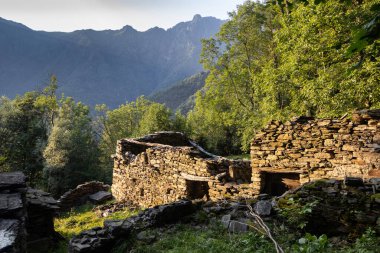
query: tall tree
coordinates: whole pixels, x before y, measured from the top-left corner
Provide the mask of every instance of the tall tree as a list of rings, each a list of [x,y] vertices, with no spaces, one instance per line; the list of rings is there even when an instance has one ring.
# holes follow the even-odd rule
[[[71,98],[64,98],[61,102],[57,117],[52,128],[44,154],[44,158],[46,159],[45,176],[47,179],[47,185],[48,191],[58,196],[67,190],[74,187],[80,183],[90,179],[95,179],[99,173],[98,166],[98,156],[99,154],[89,114],[89,108],[81,103],[77,103]]]
[[[43,156],[42,153],[45,147],[51,122],[46,119],[51,117],[56,109],[56,100],[55,92],[57,87],[55,79],[53,76],[50,83],[46,88],[41,91],[28,92],[21,96],[18,96],[13,100],[3,97],[0,100],[0,171],[10,171],[21,170],[27,175],[32,186],[42,183]],[[49,95],[49,104],[46,99]]]
[[[251,125],[261,126],[267,117],[272,117],[272,113],[268,108],[272,104],[272,100],[278,98],[273,93],[281,87],[275,85],[275,73],[271,73],[277,63],[277,57],[274,50],[275,46],[273,35],[276,25],[273,19],[273,11],[266,5],[249,1],[239,7],[237,11],[230,14],[230,20],[224,24],[216,37],[203,41],[202,62],[205,68],[211,71],[206,83],[206,89],[205,93],[199,92],[195,108],[188,117],[195,130],[194,139],[206,139],[207,146],[217,152],[222,153],[228,152],[228,150],[221,150],[217,147],[230,146],[234,149],[238,149],[243,139],[243,148],[247,150],[252,134],[252,130],[257,128]],[[202,117],[206,121],[200,125],[198,121],[202,121]],[[278,96],[282,100],[287,100],[282,96]],[[276,88],[270,90],[269,86]],[[253,116],[257,121],[252,121]],[[215,138],[217,134],[220,138]],[[224,144],[223,139],[227,140]],[[281,95],[280,91],[276,92]],[[206,136],[214,136],[209,138]]]
[[[231,152],[240,144],[243,150],[248,150],[250,140],[258,129],[272,119],[284,120],[296,115],[307,115],[321,117],[335,117],[356,109],[380,107],[379,64],[379,48],[378,35],[374,34],[378,27],[379,0],[359,1],[305,1],[301,0],[293,1],[282,0],[263,3],[247,1],[231,14],[231,19],[224,24],[215,38],[205,40],[203,44],[202,61],[206,69],[210,70],[210,74],[206,81],[205,91],[198,93],[195,107],[188,117],[189,122],[194,128],[193,138],[204,141],[208,146],[220,153]],[[224,150],[219,147],[232,145],[232,149]]]
[[[379,72],[379,57],[378,42],[363,49],[362,53],[369,55],[363,60],[359,53],[346,56],[351,44],[353,31],[374,15],[372,8],[378,1],[336,1],[326,1],[319,4],[311,1],[307,4],[297,2],[288,15],[280,15],[278,19],[282,26],[276,33],[275,38],[278,42],[278,51],[281,56],[281,75],[286,85],[293,88],[292,99],[292,110],[298,114],[308,114],[321,117],[341,115],[350,110],[378,106],[380,97]]]

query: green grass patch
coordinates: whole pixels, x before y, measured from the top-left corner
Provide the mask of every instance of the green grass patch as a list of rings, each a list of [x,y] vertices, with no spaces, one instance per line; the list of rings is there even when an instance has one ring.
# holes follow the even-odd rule
[[[155,235],[155,241],[136,240],[136,236],[132,237],[120,243],[110,253],[123,253],[127,252],[140,253],[184,253],[218,253],[222,252],[263,253],[272,253],[276,252],[272,243],[268,238],[254,231],[250,231],[246,233],[236,234],[230,233],[218,223],[202,227],[180,224],[164,230],[160,229],[151,229],[145,231],[148,237]],[[296,234],[288,233],[284,230],[274,233],[276,239],[286,253],[377,253],[380,246],[380,238],[375,235],[374,231],[369,229],[362,237],[357,239],[356,243],[342,245],[339,243],[333,245],[325,235],[315,236],[309,234],[299,237]]]
[[[181,253],[185,252],[190,253],[209,253],[232,252],[245,252],[268,253],[275,252],[273,246],[264,236],[260,235],[253,231],[251,232],[239,234],[231,234],[219,224],[214,224],[203,228],[195,227],[188,225],[178,225],[162,234],[157,230],[150,230],[149,233],[156,235],[156,241],[152,243],[146,243],[139,241],[128,241],[111,251],[114,253],[134,252],[145,253],[155,253],[159,252],[176,253]]]
[[[76,208],[69,212],[63,214],[56,218],[54,222],[55,231],[59,232],[63,236],[68,239],[81,232],[95,227],[102,227],[105,220],[110,220],[125,219],[129,217],[138,213],[138,211],[131,211],[127,209],[122,211],[115,212],[106,217],[100,217],[93,211],[94,205],[88,204]]]

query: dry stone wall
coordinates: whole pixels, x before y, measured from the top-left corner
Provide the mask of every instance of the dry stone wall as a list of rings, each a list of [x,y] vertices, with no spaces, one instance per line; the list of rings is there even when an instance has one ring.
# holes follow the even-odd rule
[[[346,177],[359,177],[363,178],[380,177],[380,110],[354,112],[351,119],[317,119],[302,117],[283,123],[276,121],[270,122],[268,126],[257,134],[251,145],[252,180],[255,193],[265,192],[270,193],[281,193],[281,189],[274,189],[282,183],[284,188],[292,188],[315,179],[328,178],[342,179]]]
[[[75,188],[68,191],[63,194],[58,201],[60,207],[62,211],[70,210],[73,207],[78,206],[85,203],[89,200],[89,196],[98,192],[103,191],[108,191],[110,187],[109,185],[106,185],[101,182],[95,181],[90,181],[92,182],[87,182],[79,185]]]
[[[119,201],[130,201],[140,206],[148,207],[173,202],[180,199],[193,199],[204,198],[215,200],[226,198],[237,198],[251,195],[251,188],[250,184],[251,170],[249,161],[235,161],[215,156],[207,152],[180,133],[170,132],[160,132],[137,139],[123,139],[118,141],[116,152],[114,156],[114,165],[112,191],[113,196]]]
[[[54,222],[54,218],[56,214],[60,209],[57,202],[50,194],[40,190],[28,188],[26,195],[27,208],[27,212],[28,218],[26,223],[26,227],[28,234],[28,244],[40,244],[44,241],[50,243],[53,239],[55,240]]]
[[[42,244],[47,246],[55,240],[55,233],[54,229],[53,218],[55,211],[59,209],[56,201],[49,194],[42,191],[26,187],[26,178],[24,174],[20,172],[12,172],[10,173],[0,173],[0,252],[13,253],[21,253],[26,252],[28,248],[32,248],[36,244]]]
[[[284,123],[273,121],[265,128],[257,134],[251,145],[251,161],[237,160],[231,160],[210,154],[180,133],[168,132],[161,132],[135,139],[123,139],[118,141],[114,162],[112,194],[119,201],[130,201],[137,205],[146,207],[168,203],[181,199],[195,199],[202,198],[211,200],[249,198],[262,193],[273,195],[281,195],[287,190],[297,188],[302,184],[313,180],[325,178],[343,179],[347,177],[373,178],[380,177],[380,110],[354,112],[351,118],[333,119],[316,119],[308,117],[299,117],[291,121]]]
[[[27,216],[25,207],[26,183],[25,184],[26,178],[20,171],[15,173],[1,173],[0,176],[0,252],[15,253],[21,253],[26,252],[26,238],[27,234],[25,226]]]

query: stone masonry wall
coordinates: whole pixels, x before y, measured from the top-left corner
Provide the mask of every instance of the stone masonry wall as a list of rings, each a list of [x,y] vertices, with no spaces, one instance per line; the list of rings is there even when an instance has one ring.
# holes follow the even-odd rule
[[[181,199],[207,198],[212,200],[241,197],[251,195],[250,178],[251,170],[249,161],[236,161],[218,157],[208,153],[180,133],[168,132],[161,132],[138,139],[123,139],[118,141],[114,163],[112,194],[119,201],[131,201],[136,204],[145,207],[168,203]]]
[[[360,111],[353,114],[351,119],[317,119],[302,117],[283,123],[276,121],[270,122],[268,126],[257,134],[251,145],[252,180],[255,193],[258,193],[264,189],[267,173],[294,173],[299,174],[299,180],[301,184],[315,179],[328,178],[342,179],[346,177],[362,177],[367,178],[380,177],[380,109],[370,111]]]
[[[61,209],[61,211],[65,211],[69,210],[74,207],[77,206],[81,205],[87,202],[90,195],[100,191],[108,191],[110,187],[109,185],[106,185],[101,182],[95,181],[90,181],[92,182],[87,182],[79,185],[75,188],[68,191],[63,194],[58,201],[58,203]]]
[[[55,234],[53,220],[55,211],[59,209],[57,202],[48,193],[30,188],[26,187],[26,176],[21,172],[10,172],[8,173],[0,173],[0,252],[11,253],[21,253],[25,252],[36,245],[49,245],[55,238]]]
[[[26,178],[24,174],[20,172],[13,173],[1,173],[0,176],[0,252],[15,253],[21,253],[26,252],[26,239],[27,233],[25,227],[27,216],[25,207],[26,183]]]

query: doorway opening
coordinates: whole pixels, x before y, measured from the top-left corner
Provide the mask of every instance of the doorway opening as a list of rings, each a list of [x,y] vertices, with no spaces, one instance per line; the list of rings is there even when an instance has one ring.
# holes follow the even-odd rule
[[[300,186],[300,174],[298,173],[274,173],[264,172],[263,175],[263,183],[262,192],[274,196],[279,196],[291,189],[293,189],[299,186]]]
[[[188,199],[192,200],[197,199],[201,199],[206,196],[207,199],[209,199],[209,189],[208,182],[204,181],[200,181],[186,180],[186,190]]]

